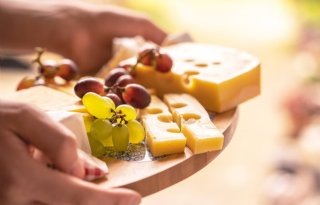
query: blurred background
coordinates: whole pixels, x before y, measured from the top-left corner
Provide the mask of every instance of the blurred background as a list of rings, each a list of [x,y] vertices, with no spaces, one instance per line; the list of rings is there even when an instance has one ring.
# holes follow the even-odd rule
[[[142,205],[158,205],[162,204],[191,205],[197,204],[206,205],[229,205],[233,204],[242,205],[319,205],[320,165],[320,125],[319,121],[320,91],[317,86],[320,79],[320,1],[316,0],[258,0],[164,0],[160,1],[150,0],[85,0],[97,4],[115,4],[147,13],[153,20],[171,33],[187,32],[198,42],[217,44],[233,47],[248,52],[261,59],[262,65],[262,94],[240,106],[240,119],[234,138],[224,152],[210,164],[192,176],[177,184],[143,199]],[[5,71],[1,70],[0,75],[6,74],[6,88],[4,94],[11,92],[15,89],[16,84],[27,71]],[[3,87],[3,81],[0,79],[0,87]]]

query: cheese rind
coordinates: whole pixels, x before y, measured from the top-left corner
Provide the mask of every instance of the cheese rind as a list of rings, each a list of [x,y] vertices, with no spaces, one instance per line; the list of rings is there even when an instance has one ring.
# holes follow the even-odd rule
[[[152,155],[156,157],[157,156],[184,152],[186,144],[186,140],[185,136],[181,133],[180,129],[177,124],[172,121],[172,116],[167,107],[160,99],[155,96],[152,96],[150,105],[145,109],[141,111],[142,120],[145,128],[146,134],[146,143],[149,148]]]
[[[168,94],[164,96],[164,102],[168,105],[170,109],[173,114],[174,121],[180,126],[182,132],[187,139],[187,146],[191,149],[194,154],[197,154],[210,151],[219,150],[223,149],[224,138],[223,134],[217,129],[210,119],[208,114],[206,111],[196,99],[191,96],[187,94]]]
[[[172,58],[174,63],[171,72],[167,73],[163,73],[157,72],[154,68],[140,64],[137,65],[135,71],[136,73],[135,78],[137,82],[149,88],[153,88],[157,91],[157,95],[161,97],[165,94],[172,93],[187,93],[195,97],[207,110],[217,112],[223,112],[235,107],[239,104],[259,94],[260,92],[260,63],[257,59],[246,53],[234,49],[218,46],[195,43],[181,43],[173,46],[162,48],[162,51],[168,53]],[[122,63],[133,63],[136,59],[130,59]]]

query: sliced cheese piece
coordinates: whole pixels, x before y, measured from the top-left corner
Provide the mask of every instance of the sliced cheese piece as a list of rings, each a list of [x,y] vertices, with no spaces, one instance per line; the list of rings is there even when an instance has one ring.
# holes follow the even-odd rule
[[[180,131],[180,129],[177,124],[173,122],[171,113],[169,111],[167,106],[156,96],[152,96],[150,105],[148,107],[141,111],[142,120],[145,128],[146,134],[146,143],[149,148],[152,155],[156,157],[157,156],[184,152],[186,144],[186,139]]]
[[[73,132],[76,137],[77,143],[79,148],[87,153],[91,153],[91,151],[89,143],[83,118],[83,115],[79,113],[68,112],[64,111],[50,111],[46,113],[48,113],[50,117],[64,125],[68,129]]]
[[[167,94],[163,96],[165,102],[169,107],[173,115],[174,120],[180,127],[182,132],[187,139],[187,146],[196,154],[206,152],[208,151],[221,150],[223,146],[224,138],[223,134],[217,129],[210,119],[208,114],[202,106],[196,99],[191,96],[187,94]]]
[[[162,98],[164,94],[171,93],[188,93],[195,97],[207,110],[217,112],[223,112],[235,107],[241,103],[259,94],[260,92],[260,64],[259,60],[248,54],[234,49],[213,45],[194,43],[184,43],[162,48],[162,51],[169,54],[173,60],[173,66],[171,72],[165,73],[158,72],[153,68],[139,63],[135,70],[136,74],[135,77],[137,82],[147,87],[156,89],[157,94]],[[130,59],[121,63],[130,63],[134,64],[137,59]]]

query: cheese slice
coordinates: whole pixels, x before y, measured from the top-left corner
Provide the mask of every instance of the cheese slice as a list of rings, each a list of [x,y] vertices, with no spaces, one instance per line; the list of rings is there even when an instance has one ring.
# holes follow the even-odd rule
[[[136,68],[136,73],[135,77],[137,82],[147,87],[156,89],[157,94],[162,98],[164,94],[171,93],[187,93],[195,97],[207,110],[217,112],[223,112],[235,107],[241,103],[259,94],[260,92],[260,64],[259,60],[248,54],[234,49],[213,45],[194,43],[184,43],[162,48],[162,51],[169,54],[173,60],[173,67],[170,73],[164,73],[158,72],[153,68],[139,63]],[[122,63],[134,63],[137,59],[130,59]]]
[[[156,157],[157,156],[184,152],[186,144],[186,139],[182,133],[176,123],[173,122],[172,116],[167,107],[158,97],[152,95],[150,104],[148,107],[141,111],[142,120],[145,128],[146,134],[146,142],[152,155]]]
[[[191,96],[187,94],[165,94],[164,99],[165,103],[169,106],[171,113],[172,111],[174,121],[180,126],[182,132],[187,139],[187,146],[191,149],[194,154],[197,154],[210,151],[219,150],[223,148],[224,137],[222,133],[217,129],[210,119],[208,114],[202,106],[196,99]]]

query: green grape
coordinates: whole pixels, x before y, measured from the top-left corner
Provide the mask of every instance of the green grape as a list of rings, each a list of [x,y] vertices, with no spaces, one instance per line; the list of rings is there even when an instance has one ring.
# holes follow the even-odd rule
[[[112,130],[112,125],[109,120],[105,119],[96,119],[92,124],[90,132],[90,136],[95,139],[97,140],[105,146],[112,146],[112,136],[111,138]]]
[[[101,97],[109,104],[109,108],[107,110],[107,118],[111,119],[110,118],[114,115],[115,108],[115,104],[111,98],[105,96]]]
[[[87,133],[90,132],[92,123],[93,123],[94,117],[89,114],[84,114],[83,117],[85,128]]]
[[[111,110],[113,105],[108,101],[103,98],[99,95],[90,91],[83,96],[82,101],[84,105],[89,113],[97,118],[103,119],[112,117],[112,113]]]
[[[126,121],[135,120],[137,116],[136,110],[131,106],[126,104],[122,104],[124,105],[120,105],[116,108],[116,112],[117,112],[121,114],[125,114],[125,117],[124,118]]]
[[[113,126],[112,131],[112,137],[114,148],[117,151],[123,151],[127,150],[128,145],[129,141],[129,131],[127,126],[123,124],[117,123],[116,122]]]
[[[102,143],[101,143],[97,140],[90,136],[90,133],[88,136],[89,142],[91,149],[92,155],[97,157],[101,157],[104,156],[105,152],[105,148]]]
[[[144,139],[145,135],[145,131],[142,125],[136,120],[132,120],[128,122],[127,125],[129,132],[129,142],[135,144],[141,143]]]

